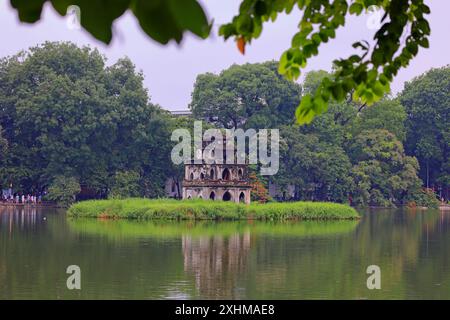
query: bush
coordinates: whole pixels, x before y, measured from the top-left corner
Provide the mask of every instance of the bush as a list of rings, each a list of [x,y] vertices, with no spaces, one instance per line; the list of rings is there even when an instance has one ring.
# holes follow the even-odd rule
[[[431,208],[438,208],[439,206],[439,201],[436,196],[435,192],[431,189],[424,188],[426,189],[420,189],[413,193],[408,196],[408,201],[407,205],[410,207],[415,207],[417,206]]]
[[[109,198],[117,198],[119,199],[132,197],[136,197],[140,195],[139,188],[140,190],[139,184],[140,176],[138,172],[134,171],[120,171],[115,173],[114,180],[114,184],[109,194]]]
[[[75,201],[77,195],[81,190],[80,184],[77,179],[73,177],[58,176],[57,175],[48,189],[48,193],[46,197],[48,200],[53,201],[62,206],[67,207]]]

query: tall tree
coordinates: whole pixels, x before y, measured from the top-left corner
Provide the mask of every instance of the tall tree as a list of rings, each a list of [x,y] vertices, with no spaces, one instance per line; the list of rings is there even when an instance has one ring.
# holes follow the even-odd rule
[[[440,187],[447,190],[447,197],[449,196],[448,191],[450,184],[450,125],[450,66],[437,69],[433,69],[409,82],[406,84],[404,89],[400,96],[401,103],[405,106],[407,115],[406,126],[407,131],[406,148],[407,152],[417,157],[420,164],[420,176],[427,186]]]
[[[0,180],[2,175],[1,171],[3,170],[3,164],[4,164],[7,153],[8,143],[6,139],[2,137],[2,129],[0,125]],[[1,184],[1,179],[0,182]]]
[[[301,88],[298,84],[288,81],[276,72],[276,61],[258,64],[234,65],[217,75],[209,73],[198,76],[192,95],[191,110],[196,118],[205,119],[218,126],[228,128],[270,128],[293,122],[292,115],[300,99]]]
[[[5,129],[5,135],[11,148],[6,160],[5,178],[13,181],[15,187],[30,191],[46,187],[58,176],[73,177],[84,187],[90,188],[101,194],[106,194],[113,183],[116,172],[132,170],[140,173],[142,185],[148,185],[147,181],[152,181],[152,185],[141,189],[144,193],[161,194],[170,164],[170,135],[168,131],[170,119],[164,115],[160,108],[150,103],[147,91],[143,86],[143,77],[128,59],[122,59],[109,67],[105,67],[105,58],[97,51],[86,47],[80,48],[70,43],[45,43],[17,56],[6,59],[0,64],[0,77],[6,81],[0,81],[0,123]]]
[[[369,130],[384,129],[394,134],[402,143],[406,138],[406,130],[405,126],[406,114],[405,108],[400,103],[397,99],[390,99],[386,98],[373,105],[363,108],[359,116],[355,118],[353,125],[353,132],[357,134],[365,130]]]
[[[352,181],[350,177],[351,164],[349,159],[344,150],[339,146],[320,140],[319,137],[313,134],[302,134],[297,126],[287,126],[282,128],[281,135],[282,139],[280,149],[280,172],[270,180],[278,185],[282,193],[286,194],[289,186],[295,187],[294,199],[313,200],[336,201],[341,202],[346,201],[349,193],[352,189]]]
[[[419,190],[421,185],[420,179],[417,176],[418,164],[417,160],[413,157],[406,156],[401,142],[397,139],[395,135],[383,129],[368,131],[363,131],[356,137],[354,142],[351,147],[350,157],[354,165],[352,171],[355,187],[354,199],[355,203],[362,205],[389,206],[398,203],[404,203],[410,194]]]

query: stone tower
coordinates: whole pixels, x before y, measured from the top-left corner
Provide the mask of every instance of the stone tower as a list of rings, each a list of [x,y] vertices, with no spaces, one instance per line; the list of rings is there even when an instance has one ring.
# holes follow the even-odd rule
[[[216,163],[216,161],[208,165],[203,159],[202,163],[194,163],[194,161],[185,164],[184,178],[182,191],[183,195],[183,199],[190,199],[199,198],[220,201],[232,201],[238,203],[250,203],[250,196],[251,186],[249,182],[248,169],[248,164],[237,164],[235,159],[235,163],[230,164],[226,163],[226,156],[228,147],[224,139],[223,158],[223,163]],[[205,147],[205,143],[203,143],[203,150]]]

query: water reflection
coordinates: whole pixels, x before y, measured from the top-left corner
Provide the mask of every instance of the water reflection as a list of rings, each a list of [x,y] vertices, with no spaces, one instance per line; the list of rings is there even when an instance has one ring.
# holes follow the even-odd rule
[[[314,299],[318,298],[369,299],[387,298],[392,299],[415,298],[450,299],[450,222],[449,213],[434,211],[409,212],[398,210],[366,212],[362,221],[273,223],[255,222],[166,222],[106,221],[91,219],[67,219],[63,213],[37,208],[0,208],[0,299],[31,298],[58,299],[76,298],[185,299],[205,298],[210,299]],[[65,268],[70,264],[78,264],[83,271],[82,290],[77,292],[65,289]],[[382,272],[382,290],[369,291],[366,287],[366,267],[372,264],[380,265]]]
[[[6,227],[10,235],[15,231],[23,231],[26,229],[35,229],[38,216],[40,217],[42,213],[42,210],[36,207],[28,206],[0,206],[0,225],[8,226]]]
[[[188,235],[182,236],[182,243],[184,262],[184,270],[189,274],[193,274],[195,281],[195,286],[200,296],[209,299],[221,297],[228,297],[234,299],[245,298],[240,295],[240,288],[238,276],[247,272],[249,254],[251,243],[251,235],[248,231],[242,234],[234,234],[227,237],[219,236],[194,238]]]

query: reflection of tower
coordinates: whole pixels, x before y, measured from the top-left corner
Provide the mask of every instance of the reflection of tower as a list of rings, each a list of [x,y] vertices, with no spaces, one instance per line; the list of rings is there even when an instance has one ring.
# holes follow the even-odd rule
[[[242,234],[235,234],[229,237],[225,237],[219,236],[194,238],[187,236],[182,236],[182,244],[184,259],[184,271],[194,274],[197,289],[201,297],[210,298],[225,298],[223,299],[239,298],[238,285],[238,277],[246,271],[248,256],[250,249],[250,232]]]
[[[194,163],[194,161],[185,164],[185,174],[183,184],[183,199],[197,198],[238,202],[250,203],[250,193],[251,187],[248,177],[248,164],[238,164],[235,156],[234,163],[226,163],[226,158],[227,154],[235,154],[234,143],[228,143],[225,138],[224,141],[217,141],[222,144],[223,158],[222,164],[215,161],[215,160],[208,164],[202,159],[202,163]],[[202,150],[197,150],[197,158],[203,154],[208,142],[203,142]],[[215,150],[211,151],[212,158],[214,158],[213,154]]]

